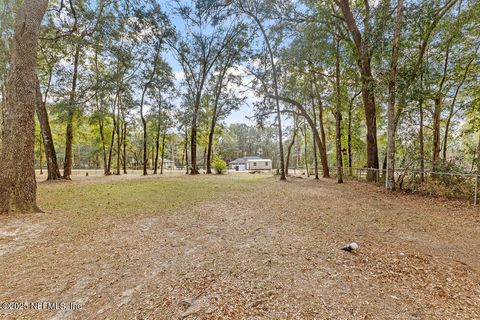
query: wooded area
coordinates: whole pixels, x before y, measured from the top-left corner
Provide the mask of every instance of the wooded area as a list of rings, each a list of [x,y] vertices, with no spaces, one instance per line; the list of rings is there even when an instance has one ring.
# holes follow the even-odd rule
[[[125,173],[130,169],[142,168],[144,176],[151,168],[155,174],[166,156],[188,173],[199,174],[199,166],[212,174],[211,161],[214,154],[229,161],[247,154],[263,154],[271,157],[280,177],[284,180],[293,156],[308,172],[309,163],[316,176],[330,177],[329,164],[336,165],[338,181],[342,182],[344,168],[369,167],[368,180],[377,181],[380,173],[391,191],[398,185],[396,168],[438,172],[478,172],[480,167],[480,112],[478,71],[479,27],[477,1],[386,1],[351,3],[347,0],[319,3],[307,1],[174,1],[164,6],[154,1],[51,1],[49,6],[2,0],[0,75],[2,91],[2,189],[2,211],[35,208],[33,169],[47,167],[47,179],[69,179],[74,168],[103,168],[105,175]],[[226,125],[224,119],[249,103],[254,110],[248,132],[272,128],[267,145],[246,150],[238,126]],[[27,34],[13,25],[22,21],[22,14],[33,21]],[[31,125],[34,101],[37,117],[35,131]],[[8,182],[24,180],[21,192]],[[20,60],[15,56],[26,55],[22,48],[29,48],[28,57]],[[28,126],[18,119],[22,114]],[[172,70],[172,63],[181,69]]]
[[[478,173],[480,168],[479,35],[479,1],[367,1],[352,3],[346,0],[319,3],[308,1],[173,1],[165,5],[152,1],[50,1],[47,11],[44,4],[3,0],[1,4],[1,33],[0,62],[2,150],[2,190],[1,207],[4,212],[35,209],[33,165],[42,171],[47,167],[47,180],[70,179],[72,169],[103,168],[105,175],[126,173],[132,169],[142,169],[143,174],[163,172],[165,156],[189,174],[199,174],[199,167],[212,174],[211,162],[214,154],[228,161],[246,155],[269,156],[283,180],[293,163],[317,176],[330,177],[329,165],[335,166],[338,182],[343,182],[344,168],[369,168],[368,181],[378,181],[380,175],[390,191],[399,186],[397,169],[442,172]],[[247,124],[225,123],[226,119],[248,104],[254,112]],[[246,133],[266,137],[253,147],[244,141]],[[20,29],[23,15],[30,22],[27,33]],[[37,116],[34,131],[32,122],[34,102]]]
[[[480,0],[171,0],[0,0],[0,319],[20,319],[480,319],[479,205],[480,185]]]

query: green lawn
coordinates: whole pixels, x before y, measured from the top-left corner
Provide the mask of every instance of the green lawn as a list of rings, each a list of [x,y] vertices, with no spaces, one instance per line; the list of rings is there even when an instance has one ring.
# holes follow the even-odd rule
[[[219,198],[226,197],[230,194],[243,192],[272,181],[272,176],[255,175],[227,176],[193,176],[183,176],[147,177],[143,179],[108,180],[81,181],[53,183],[38,183],[38,206],[47,213],[61,214],[72,225],[82,225],[96,223],[100,218],[117,216],[123,218],[143,216],[150,216],[168,213],[202,201],[214,201]]]

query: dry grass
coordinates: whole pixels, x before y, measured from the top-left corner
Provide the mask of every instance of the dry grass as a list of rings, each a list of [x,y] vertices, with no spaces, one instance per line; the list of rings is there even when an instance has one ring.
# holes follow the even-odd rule
[[[38,201],[47,214],[0,217],[0,301],[19,301],[75,302],[82,305],[81,310],[20,310],[4,312],[5,319],[173,319],[177,318],[220,319],[480,319],[479,210],[462,203],[384,192],[381,188],[356,182],[339,185],[330,180],[295,179],[285,184],[270,177],[251,175],[228,177],[215,176],[150,178],[109,177],[70,183],[40,184]],[[356,252],[347,253],[338,249],[349,241],[356,241],[361,246]]]

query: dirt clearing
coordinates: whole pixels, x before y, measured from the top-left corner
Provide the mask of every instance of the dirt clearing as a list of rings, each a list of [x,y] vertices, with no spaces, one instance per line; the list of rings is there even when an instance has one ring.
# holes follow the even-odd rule
[[[466,204],[399,194],[390,194],[375,186],[354,182],[338,185],[332,180],[293,179],[286,184],[265,176],[193,177],[174,177],[122,179],[110,178],[39,185],[39,201],[46,214],[0,216],[0,301],[3,305],[0,318],[11,319],[364,319],[480,319],[480,211]],[[338,249],[352,240],[361,246],[351,254]],[[49,302],[37,311],[26,303]],[[5,302],[11,309],[17,303],[16,310],[5,310]]]

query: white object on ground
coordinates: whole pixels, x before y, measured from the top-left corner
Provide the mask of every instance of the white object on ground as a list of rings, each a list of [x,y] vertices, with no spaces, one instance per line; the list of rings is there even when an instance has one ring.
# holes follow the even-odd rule
[[[346,246],[340,249],[342,250],[350,252],[359,248],[358,244],[354,242],[351,243]]]

